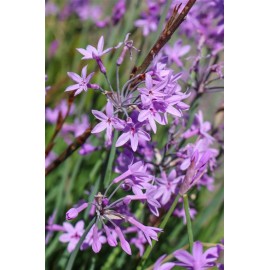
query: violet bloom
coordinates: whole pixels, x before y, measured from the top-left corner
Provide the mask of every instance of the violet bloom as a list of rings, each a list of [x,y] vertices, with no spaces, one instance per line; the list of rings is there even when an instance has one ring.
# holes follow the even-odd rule
[[[177,186],[181,179],[181,176],[177,177],[176,171],[174,168],[167,177],[166,173],[163,170],[161,173],[161,178],[156,178],[155,182],[156,181],[158,185],[158,190],[160,195],[161,200],[160,201],[162,205],[165,205],[170,199],[172,194],[175,194]]]
[[[90,79],[93,77],[94,73],[95,72],[90,73],[87,77],[87,65],[84,67],[83,68],[81,74],[81,76],[73,72],[69,72],[67,73],[70,78],[77,83],[68,87],[67,87],[65,91],[75,91],[76,89],[75,95],[74,93],[75,96],[79,94],[83,91],[87,92],[88,88],[92,88],[97,89],[98,87],[97,85],[93,85],[89,84]]]
[[[118,140],[116,142],[116,147],[119,147],[123,145],[128,141],[130,140],[132,150],[135,152],[137,150],[139,142],[139,140],[148,141],[151,139],[149,134],[144,131],[141,127],[144,125],[140,122],[134,123],[131,118],[128,118],[126,124],[125,128],[123,130],[123,134],[119,136]]]
[[[97,48],[93,47],[94,46],[88,45],[86,48],[86,50],[81,48],[77,48],[78,51],[83,55],[82,59],[93,59],[93,52],[95,56],[100,58],[103,55],[111,51],[114,48],[109,48],[105,50],[103,50],[104,46],[104,38],[105,37],[101,36],[98,42]]]
[[[97,133],[101,132],[106,129],[106,134],[107,138],[111,143],[112,135],[112,129],[114,128],[118,130],[120,130],[124,128],[124,121],[123,121],[117,117],[114,116],[114,111],[112,103],[108,100],[107,102],[106,109],[106,116],[105,114],[101,112],[96,110],[92,110],[93,115],[98,119],[102,121],[101,122],[97,124],[94,128],[91,133]]]
[[[60,112],[63,118],[66,114],[68,110],[68,106],[66,101],[64,100],[63,100],[53,109],[47,107],[45,111],[45,117],[47,122],[54,124],[57,122]],[[69,115],[73,114],[73,113],[75,109],[75,105],[73,104],[72,103],[69,113]]]
[[[64,243],[68,243],[68,245],[67,249],[70,254],[75,248],[80,239],[84,232],[84,223],[83,221],[79,221],[75,226],[74,228],[70,223],[64,222],[63,226],[64,226],[66,232],[59,237],[60,242]]]
[[[181,262],[177,262],[174,264],[185,268],[191,270],[199,270],[208,269],[215,266],[216,265],[215,261],[217,260],[218,256],[218,248],[216,247],[209,248],[207,251],[203,252],[203,248],[202,244],[198,241],[195,241],[193,245],[192,254],[191,254],[184,250],[178,250],[173,253],[176,259]]]
[[[141,88],[138,88],[138,90],[141,94],[146,96],[147,97],[151,100],[161,98],[165,96],[167,95],[162,92],[168,83],[168,81],[166,80],[159,82],[154,85],[154,83],[152,77],[147,73],[146,72],[145,79],[145,87]],[[143,104],[147,102],[147,99],[146,100],[142,100]]]
[[[114,6],[112,13],[112,21],[115,26],[120,20],[121,20],[124,15],[126,11],[126,1],[124,0],[118,0],[116,4]]]
[[[102,246],[102,244],[106,243],[106,237],[103,236],[101,231],[98,231],[98,227],[95,223],[91,228],[84,241],[81,247],[83,249],[85,249],[91,246],[93,251],[96,253],[97,253],[101,250]]]
[[[172,269],[175,265],[176,264],[172,262],[168,262],[163,264],[162,263],[166,256],[166,254],[163,255],[158,259],[154,265],[153,270],[168,270]]]
[[[146,201],[148,205],[149,209],[155,216],[159,216],[159,213],[158,208],[162,207],[161,206],[159,202],[158,202],[156,198],[159,196],[158,193],[159,192],[155,186],[152,186],[148,188],[145,193],[141,194],[131,195],[127,195],[123,200],[125,204],[129,204],[131,201],[135,200]]]
[[[180,218],[183,218],[183,223],[186,224],[186,217],[185,210],[183,207],[181,210],[177,209],[175,209],[174,213],[173,211],[174,215],[175,215]],[[193,208],[190,207],[189,210],[190,218],[193,219],[194,219],[196,214],[197,214],[197,211]]]
[[[143,28],[143,35],[146,36],[151,32],[155,32],[157,29],[157,20],[153,17],[149,16],[144,19],[139,19],[135,21],[134,25],[138,27]]]
[[[214,138],[206,132],[209,132],[211,129],[211,123],[207,121],[204,122],[203,118],[203,114],[201,110],[196,114],[195,113],[195,118],[193,123],[189,129],[185,132],[182,135],[182,137],[186,139],[192,137],[196,135],[199,135],[207,139],[211,142],[215,141],[214,140]]]
[[[169,62],[175,62],[178,67],[183,67],[183,64],[180,58],[185,55],[189,52],[191,47],[188,45],[182,46],[182,42],[181,40],[177,40],[172,47],[170,45],[166,45],[164,49],[166,55],[168,56]]]

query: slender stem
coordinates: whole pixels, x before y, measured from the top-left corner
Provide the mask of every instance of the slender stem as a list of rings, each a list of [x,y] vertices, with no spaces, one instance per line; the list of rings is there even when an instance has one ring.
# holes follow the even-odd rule
[[[94,218],[89,224],[84,232],[84,233],[77,244],[75,249],[72,253],[70,257],[67,265],[66,270],[71,270],[75,261],[76,257],[81,245],[85,239],[86,236],[90,230],[92,226],[96,220],[96,218]]]
[[[110,200],[112,197],[117,191],[121,186],[122,184],[121,182],[110,195],[108,199],[110,202]]]
[[[167,223],[175,208],[181,196],[182,195],[178,194],[175,199],[169,210],[166,215],[160,226],[161,229],[164,229]],[[141,270],[145,269],[145,264],[149,256],[157,241],[154,241],[153,239],[152,246],[149,245],[146,250],[144,254],[140,263],[136,269],[137,270]]]
[[[120,90],[119,75],[119,67],[117,64],[116,69],[116,75],[117,87],[118,99],[120,103]]]
[[[118,138],[119,132],[116,130],[114,134],[114,136],[111,149],[107,166],[107,168],[103,183],[104,183],[104,187],[107,187],[111,180],[112,168],[115,156],[116,150],[116,149],[115,145]]]
[[[193,234],[191,220],[190,216],[189,207],[188,195],[186,194],[183,195],[184,204],[184,208],[186,217],[188,233],[189,243],[190,252],[192,253],[193,243]]]
[[[106,80],[109,86],[111,91],[114,92],[114,91],[108,77],[105,73],[104,75]]]

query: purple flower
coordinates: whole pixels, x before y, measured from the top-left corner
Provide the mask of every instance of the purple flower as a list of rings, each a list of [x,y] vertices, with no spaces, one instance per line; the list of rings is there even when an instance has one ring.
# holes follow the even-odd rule
[[[59,237],[60,242],[64,243],[68,243],[68,245],[67,249],[70,254],[75,248],[80,239],[84,232],[84,222],[82,221],[78,221],[74,228],[70,223],[64,222],[64,224],[63,224],[65,231],[66,232]]]
[[[123,121],[119,119],[120,118],[114,116],[114,112],[112,103],[108,100],[106,107],[106,116],[105,114],[101,112],[96,110],[92,110],[93,115],[98,119],[102,121],[96,125],[92,131],[92,133],[98,133],[106,129],[106,134],[107,138],[111,143],[112,135],[112,129],[113,127],[119,130],[123,129],[124,127]]]
[[[100,57],[105,54],[111,51],[114,48],[109,48],[105,50],[103,50],[104,46],[104,38],[105,37],[101,36],[98,42],[97,48],[93,47],[94,46],[88,45],[86,48],[86,50],[81,48],[77,48],[78,51],[83,55],[82,59],[93,59],[93,52],[96,57]]]
[[[158,194],[160,194],[161,202],[162,205],[165,205],[170,199],[172,194],[175,194],[177,186],[181,179],[181,176],[177,177],[175,168],[173,169],[168,176],[166,174],[163,170],[161,173],[161,178],[156,178],[156,181],[158,185]]]
[[[85,249],[91,246],[93,251],[96,253],[97,253],[101,250],[102,244],[106,243],[106,237],[103,236],[101,231],[98,231],[98,227],[95,223],[91,228],[84,241],[81,248],[84,249]]]
[[[162,262],[166,256],[166,254],[163,255],[158,259],[154,265],[153,270],[168,270],[172,269],[175,265],[175,263],[170,262],[162,264]]]
[[[181,57],[189,52],[191,47],[188,45],[182,46],[182,42],[181,40],[177,40],[172,47],[168,45],[166,45],[164,49],[165,53],[168,57],[169,62],[174,62],[176,63],[178,67],[183,67],[183,64],[181,60],[180,59]]]
[[[191,254],[184,250],[178,250],[173,253],[176,259],[180,261],[181,262],[176,262],[175,265],[181,266],[191,270],[201,270],[210,268],[216,265],[215,262],[217,260],[218,256],[218,248],[216,247],[209,248],[207,251],[203,252],[203,248],[202,244],[198,241],[195,241],[193,245],[192,254]]]
[[[87,77],[87,65],[84,67],[83,68],[81,74],[81,76],[73,72],[69,72],[67,73],[70,78],[77,83],[68,87],[67,87],[65,91],[72,91],[76,90],[75,95],[75,96],[79,94],[83,91],[85,91],[85,92],[93,85],[89,84],[90,79],[91,79],[94,74],[94,72],[90,73]],[[96,88],[96,85],[94,85],[94,88]]]
[[[116,147],[119,147],[123,145],[128,141],[130,140],[131,144],[131,147],[134,152],[137,150],[138,146],[139,140],[148,141],[150,141],[150,135],[143,130],[141,128],[143,124],[139,122],[135,123],[133,122],[131,118],[128,118],[126,124],[126,125],[123,131],[123,134],[119,136],[118,140],[116,142]]]
[[[166,80],[159,82],[154,85],[154,83],[151,76],[147,73],[146,72],[145,81],[145,87],[143,88],[138,88],[138,91],[143,95],[147,97],[148,98],[141,101],[146,104],[153,99],[156,99],[161,98],[165,96],[165,94],[161,92],[166,86],[168,83],[168,81]]]
[[[155,186],[152,186],[148,188],[145,193],[133,195],[127,195],[123,200],[125,204],[129,204],[131,201],[136,200],[147,201],[148,206],[150,210],[155,216],[159,216],[159,213],[158,208],[162,207],[161,206],[157,199],[156,200],[158,190],[157,189]]]
[[[156,17],[149,15],[147,16],[144,17],[146,18],[142,18],[135,21],[134,25],[137,27],[143,28],[142,29],[144,37],[145,36],[149,35],[150,32],[155,32],[157,29],[158,25],[158,21]]]
[[[186,224],[186,219],[185,210],[183,207],[181,210],[177,209],[175,209],[174,214],[175,215],[181,218],[183,218],[183,223]],[[189,212],[191,220],[192,219],[194,219],[194,218],[197,213],[197,211],[193,208],[189,208]]]
[[[60,112],[63,118],[66,115],[68,108],[67,102],[64,100],[62,100],[54,109],[48,108],[46,108],[45,114],[46,120],[50,123],[54,124],[57,122]],[[73,114],[75,107],[74,103],[73,105],[72,103],[70,110],[69,115]]]
[[[209,132],[211,129],[211,123],[207,121],[205,123],[203,119],[203,114],[201,110],[195,115],[194,123],[193,121],[193,123],[189,129],[185,132],[182,135],[183,138],[189,138],[193,136],[198,135],[202,136],[202,138],[205,138],[212,142],[214,141],[214,138],[206,132]]]
[[[124,15],[126,11],[126,5],[125,0],[118,0],[116,4],[114,6],[112,13],[112,21],[114,25],[118,23]]]

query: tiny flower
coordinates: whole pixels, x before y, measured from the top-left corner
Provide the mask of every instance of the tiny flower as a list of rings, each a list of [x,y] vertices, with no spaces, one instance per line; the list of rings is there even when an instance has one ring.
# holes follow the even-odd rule
[[[69,72],[67,73],[70,78],[77,83],[68,87],[67,87],[65,91],[75,91],[76,89],[75,96],[79,94],[83,91],[85,91],[86,92],[91,85],[89,83],[90,79],[93,77],[94,73],[95,72],[90,73],[87,77],[87,65],[84,67],[83,68],[81,74],[81,76],[73,72]]]

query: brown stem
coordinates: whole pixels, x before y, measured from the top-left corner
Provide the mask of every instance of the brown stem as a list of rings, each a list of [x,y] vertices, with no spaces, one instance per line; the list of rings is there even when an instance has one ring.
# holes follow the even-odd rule
[[[173,13],[166,24],[164,29],[159,37],[157,41],[147,55],[143,62],[138,68],[134,67],[131,77],[135,76],[139,74],[143,74],[151,63],[154,58],[164,46],[171,38],[173,34],[184,20],[186,16],[194,4],[195,4],[196,0],[189,0],[185,7],[183,9],[180,14],[178,12],[181,6],[181,4],[178,5],[174,7]]]
[[[54,141],[57,135],[61,130],[63,126],[63,125],[67,118],[70,112],[71,106],[74,100],[74,92],[73,92],[69,95],[68,102],[68,106],[67,111],[63,119],[61,112],[59,113],[57,121],[55,128],[55,130],[45,150],[45,157],[47,157],[52,149],[54,145]]]
[[[75,138],[75,139],[72,144],[71,143],[63,153],[62,151],[62,154],[47,167],[45,171],[45,176],[46,176],[56,168],[63,162],[73,153],[81,146],[85,143],[86,139],[90,136],[92,129],[92,128],[90,125],[84,132],[83,134]]]

